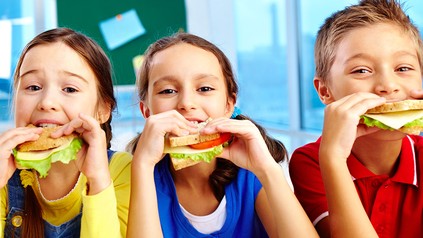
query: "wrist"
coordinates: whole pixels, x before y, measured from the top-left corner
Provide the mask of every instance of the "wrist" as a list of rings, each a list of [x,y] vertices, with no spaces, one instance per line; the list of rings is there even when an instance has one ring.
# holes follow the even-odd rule
[[[87,178],[87,195],[95,195],[101,192],[107,188],[111,183],[111,179],[110,174],[104,174],[106,175],[95,177],[97,178]]]

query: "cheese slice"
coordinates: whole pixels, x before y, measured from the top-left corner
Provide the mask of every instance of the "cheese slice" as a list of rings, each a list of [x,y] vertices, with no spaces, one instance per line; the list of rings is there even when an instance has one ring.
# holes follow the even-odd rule
[[[406,124],[415,120],[423,117],[423,110],[412,110],[408,111],[394,112],[389,113],[377,114],[365,114],[366,117],[372,118],[379,121],[388,126],[394,129],[398,129],[405,125]]]
[[[20,160],[33,160],[33,161],[37,160],[41,160],[45,159],[50,156],[50,155],[67,147],[73,141],[71,140],[60,146],[50,150],[41,151],[23,152],[19,152],[18,151]]]

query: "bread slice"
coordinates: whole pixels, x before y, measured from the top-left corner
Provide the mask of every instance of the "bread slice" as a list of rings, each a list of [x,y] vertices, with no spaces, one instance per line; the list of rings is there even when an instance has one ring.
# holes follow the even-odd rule
[[[180,137],[171,135],[168,136],[170,147],[175,147],[195,144],[212,140],[217,139],[221,136],[220,135],[219,133],[204,135],[206,134],[202,134],[196,133],[198,134],[194,134]]]
[[[372,114],[385,113],[402,111],[411,110],[423,110],[423,100],[413,100],[409,99],[411,100],[397,101],[399,102],[386,103],[377,107],[370,109],[365,113],[367,114]]]
[[[184,159],[172,158],[171,156],[171,161],[173,166],[175,170],[179,170],[187,167],[192,166],[201,162],[202,161],[196,161],[189,159]]]
[[[217,139],[220,137],[220,133],[210,134],[205,134],[195,133],[197,134],[192,134],[185,136],[180,136],[168,135],[168,136],[170,147],[175,147],[189,145],[195,144],[212,140]],[[205,121],[197,124],[198,130],[199,131],[206,126],[208,122],[212,120],[211,118],[210,118]]]
[[[50,134],[60,128],[60,126],[56,126],[58,127],[49,127],[43,128],[43,132],[41,133],[39,138],[35,141],[28,141],[21,144],[17,146],[17,150],[21,152],[40,151],[51,149],[58,147],[78,137],[77,133],[73,133],[69,135],[65,135],[61,137],[57,138],[52,138],[51,139]],[[36,127],[33,125],[28,125],[28,127]]]

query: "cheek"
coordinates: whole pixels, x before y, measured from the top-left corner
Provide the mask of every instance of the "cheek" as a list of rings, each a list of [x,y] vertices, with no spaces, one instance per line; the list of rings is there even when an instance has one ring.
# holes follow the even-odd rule
[[[30,120],[31,114],[33,113],[31,112],[35,110],[36,105],[34,104],[35,100],[25,100],[25,98],[19,97],[20,98],[15,98],[15,100],[13,104],[11,109],[14,113],[15,123],[17,127],[26,126]]]
[[[153,103],[147,105],[150,110],[151,114],[156,114],[172,110],[174,110],[178,107],[177,106],[173,104],[173,103],[169,101],[165,102],[161,102],[158,100],[154,101],[153,99]]]

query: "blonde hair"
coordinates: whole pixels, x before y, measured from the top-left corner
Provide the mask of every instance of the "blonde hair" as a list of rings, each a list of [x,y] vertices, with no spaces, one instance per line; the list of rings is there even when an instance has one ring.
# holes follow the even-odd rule
[[[367,27],[379,23],[389,23],[397,26],[414,41],[420,65],[423,73],[422,60],[423,43],[417,28],[405,13],[402,8],[403,7],[398,1],[392,0],[363,0],[358,4],[347,7],[343,10],[336,12],[331,16],[325,20],[324,24],[319,29],[315,45],[315,76],[320,78],[326,82],[329,78],[329,72],[334,62],[335,57],[335,53],[339,44],[345,35],[352,30],[363,27]]]

